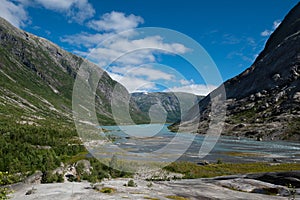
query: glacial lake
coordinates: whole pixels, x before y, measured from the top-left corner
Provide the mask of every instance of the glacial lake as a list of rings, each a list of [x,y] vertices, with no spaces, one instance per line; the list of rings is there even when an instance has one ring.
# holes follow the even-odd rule
[[[195,162],[200,162],[205,160],[211,162],[215,162],[219,159],[226,162],[255,162],[259,161],[272,162],[300,162],[300,143],[284,141],[257,141],[254,139],[223,136],[219,137],[216,143],[208,144],[213,146],[212,150],[205,156],[199,157],[199,150],[203,144],[206,135],[199,135],[187,133],[174,133],[168,130],[167,125],[155,124],[150,125],[137,125],[115,126],[100,126],[109,131],[104,134],[110,138],[114,138],[111,143],[107,146],[108,151],[113,151],[116,149],[129,153],[128,156],[132,159],[148,159],[147,156],[152,154],[156,155],[158,160],[163,161],[172,161],[172,159]],[[157,150],[162,152],[156,154]]]

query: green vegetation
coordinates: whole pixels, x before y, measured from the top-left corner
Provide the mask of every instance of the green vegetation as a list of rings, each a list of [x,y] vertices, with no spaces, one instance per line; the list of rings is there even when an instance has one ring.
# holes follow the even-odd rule
[[[96,159],[86,157],[88,153],[84,146],[81,143],[75,130],[70,128],[60,128],[44,127],[25,125],[21,125],[9,126],[5,124],[0,124],[0,171],[7,171],[10,175],[11,183],[20,181],[38,170],[43,172],[42,183],[63,182],[63,177],[59,174],[53,174],[52,170],[61,166],[61,162],[68,164],[73,164],[80,160],[87,159],[90,161],[92,167],[91,174],[84,173],[82,163],[77,166],[79,177],[75,177],[74,181],[87,180],[91,182],[96,182],[100,181],[104,178],[113,177],[131,177],[132,174],[116,170],[112,167],[106,166]],[[115,162],[112,158],[111,165]]]
[[[124,186],[131,187],[137,187],[137,185],[132,179],[128,181],[126,185],[125,183]]]
[[[8,172],[1,172],[0,170],[0,200],[4,200],[8,199],[8,194],[12,193],[13,192],[9,189],[5,187],[2,186],[9,184],[13,182],[11,179],[12,178],[11,175],[8,174]]]
[[[182,173],[184,174],[184,178],[204,178],[220,176],[226,175],[243,174],[249,173],[272,172],[287,171],[300,170],[300,163],[284,163],[273,165],[269,163],[231,163],[211,164],[203,166],[198,165],[194,163],[188,162],[175,162],[164,168],[165,169],[171,172]]]
[[[22,31],[19,32],[8,24],[0,24],[0,34],[4,38],[1,42],[0,49],[0,142],[0,171],[7,171],[12,177],[12,182],[17,182],[32,174],[38,170],[43,173],[43,178],[42,182],[46,183],[63,181],[61,175],[52,173],[53,169],[60,167],[61,163],[72,164],[82,159],[86,159],[87,151],[78,136],[72,118],[72,97],[73,87],[77,71],[79,67],[84,61],[83,59],[64,51],[51,43],[31,35],[26,39],[22,36],[27,34]],[[96,98],[94,98],[96,110],[99,121],[102,125],[111,125],[115,123],[111,115],[110,100],[110,95],[117,82],[112,80],[105,72],[99,82]],[[75,181],[86,179],[93,181],[101,180],[105,177],[129,176],[130,175],[105,166],[93,159],[89,159],[94,169],[91,174],[87,174],[81,171],[79,166],[80,176],[75,178]],[[139,119],[139,115],[133,111],[134,117]],[[117,138],[110,137],[111,141]],[[91,62],[86,64],[92,66]]]
[[[117,190],[114,188],[107,187],[103,187],[100,191],[102,193],[109,193],[107,194],[115,193]]]
[[[160,200],[160,199],[146,196],[145,195],[144,199],[153,200]]]
[[[233,123],[238,124],[243,122],[242,118],[243,119],[245,119],[250,122],[251,120],[256,119],[257,112],[255,108],[251,108],[251,109],[244,110],[240,112],[234,114],[231,118],[233,122]]]
[[[109,166],[107,166],[95,158],[85,158],[90,161],[91,164],[91,168],[90,173],[87,173],[84,169],[84,167],[82,163],[80,163],[76,166],[76,170],[78,174],[78,176],[75,181],[86,180],[92,183],[94,183],[99,182],[105,178],[110,178],[108,177],[116,178],[120,177],[125,178],[132,177],[132,173],[127,172],[123,171],[117,170]]]
[[[43,173],[41,183],[60,183],[64,182],[64,179],[63,174],[54,173],[54,174],[50,171],[45,172]]]
[[[245,157],[261,157],[265,155],[265,154],[260,153],[248,152],[238,152],[233,151],[229,152],[224,152],[221,154],[225,154],[230,156]]]
[[[84,151],[86,151],[84,146],[80,143],[75,130],[70,129],[37,127],[38,126],[20,125],[11,126],[3,125],[0,128],[0,171],[8,171],[11,175],[20,172],[25,173],[29,171],[34,172],[37,170],[44,172],[54,169],[59,166],[62,161],[66,161],[67,159]]]
[[[63,156],[63,162],[67,164],[72,164],[78,162],[80,160],[86,159],[88,152],[86,149],[85,151],[83,151],[75,155],[71,156]]]
[[[223,161],[220,159],[218,159],[217,162],[217,164],[223,164]]]

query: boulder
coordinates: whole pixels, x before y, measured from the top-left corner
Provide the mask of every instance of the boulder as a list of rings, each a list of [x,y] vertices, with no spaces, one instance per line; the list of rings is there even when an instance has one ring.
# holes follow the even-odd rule
[[[300,171],[293,171],[289,172],[275,172],[269,173],[251,174],[250,174],[245,177],[249,178],[266,182],[278,185],[285,186],[291,185],[297,188],[300,188]]]

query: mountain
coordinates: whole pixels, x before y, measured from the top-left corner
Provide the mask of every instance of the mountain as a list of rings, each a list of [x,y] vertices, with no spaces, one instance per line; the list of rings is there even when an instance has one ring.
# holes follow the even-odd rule
[[[110,105],[113,91],[117,84],[121,90],[117,96],[130,96],[125,88],[110,78],[108,74],[92,63],[82,58],[67,52],[51,42],[16,28],[0,17],[0,119],[1,123],[14,124],[45,125],[47,126],[60,124],[69,126],[73,124],[72,105],[72,95],[73,87],[77,72],[80,66],[84,65],[97,70],[102,76],[98,84],[95,99],[97,116],[101,125],[110,124],[114,124],[114,121]],[[144,117],[141,112],[132,101],[130,104],[132,117],[138,122],[142,122]],[[92,76],[91,72],[87,72],[88,82]]]
[[[210,94],[221,94],[222,88],[225,88],[226,94],[226,103],[227,107],[225,124],[222,134],[229,135],[250,137],[264,139],[277,139],[300,140],[300,75],[300,3],[298,3],[288,14],[277,29],[273,33],[268,40],[263,51],[258,56],[253,65],[237,76],[227,81],[221,86]],[[196,107],[190,110],[182,124],[193,124],[198,123],[196,119],[200,117],[201,121],[197,130],[189,130],[194,132],[205,133],[207,129],[209,121],[209,113],[211,102],[209,94],[198,105],[200,111],[196,117],[195,112]],[[169,127],[175,131],[179,126],[180,122],[178,122]],[[188,129],[190,125],[180,125]]]
[[[189,93],[175,92],[176,93],[168,92],[155,92],[151,93],[132,93],[131,98],[137,105],[142,112],[146,115],[148,114],[151,108],[151,112],[161,113],[164,110],[166,113],[166,118],[162,120],[170,123],[175,122],[181,119],[181,118],[193,105],[198,103],[203,97],[194,95]],[[162,122],[157,119],[157,122]]]

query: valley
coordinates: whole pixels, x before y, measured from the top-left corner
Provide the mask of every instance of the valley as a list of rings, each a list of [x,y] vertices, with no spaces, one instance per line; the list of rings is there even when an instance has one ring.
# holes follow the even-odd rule
[[[104,70],[91,61],[67,51],[47,39],[32,34],[16,27],[0,16],[0,199],[98,199],[177,199],[182,200],[205,199],[297,199],[300,194],[300,46],[300,2],[286,16],[270,36],[263,49],[251,66],[238,75],[224,82],[206,96],[193,94],[186,92],[129,92],[128,88],[112,78],[115,74]],[[73,94],[76,89],[84,92],[76,99]],[[81,120],[86,116],[95,116],[96,121]],[[82,88],[75,88],[76,81],[84,83]],[[220,107],[213,105],[221,99],[225,99]],[[181,80],[184,84],[195,85],[193,80],[187,81]],[[90,100],[87,94],[91,92],[94,96]],[[127,108],[126,113],[122,111],[122,104]],[[93,82],[101,76],[97,84]],[[111,102],[116,102],[114,109]],[[86,71],[80,71],[83,66]]]

